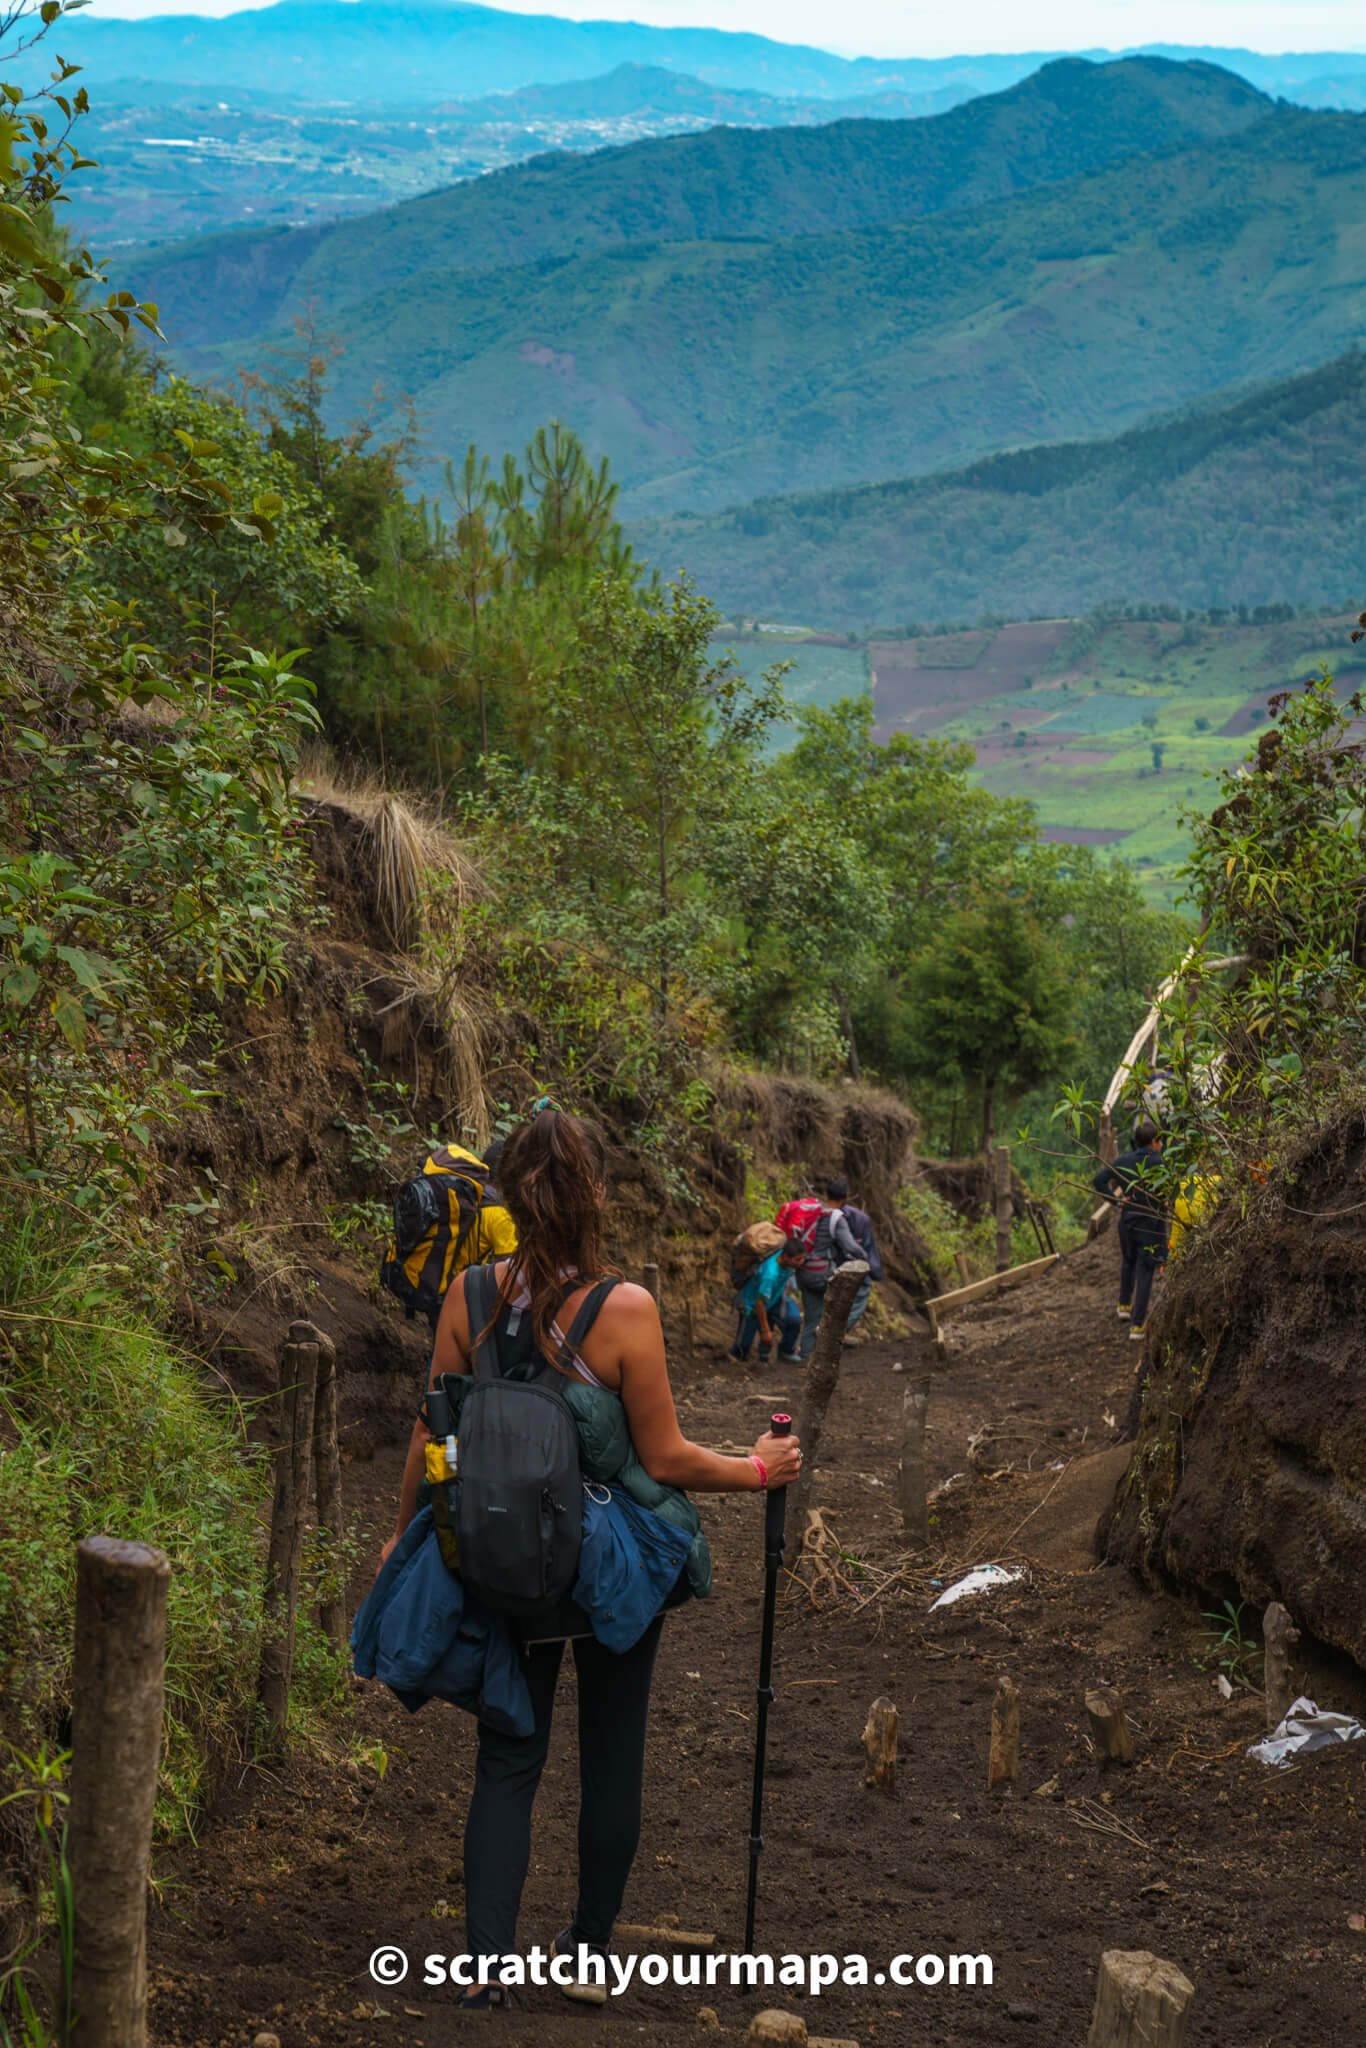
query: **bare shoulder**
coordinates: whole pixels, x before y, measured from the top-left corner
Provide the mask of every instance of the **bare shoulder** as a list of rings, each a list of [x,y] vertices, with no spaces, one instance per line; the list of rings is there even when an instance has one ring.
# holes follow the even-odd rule
[[[658,1321],[658,1310],[653,1297],[646,1288],[636,1283],[622,1281],[613,1288],[603,1307],[603,1315],[624,1323]]]

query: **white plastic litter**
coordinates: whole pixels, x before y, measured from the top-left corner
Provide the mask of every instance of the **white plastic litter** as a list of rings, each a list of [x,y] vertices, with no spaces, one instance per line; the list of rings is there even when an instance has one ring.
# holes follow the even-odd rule
[[[1282,1765],[1299,1756],[1366,1737],[1366,1727],[1349,1716],[1320,1708],[1310,1699],[1302,1696],[1295,1701],[1277,1728],[1263,1740],[1249,1748],[1247,1755],[1271,1765]]]
[[[996,1564],[986,1564],[976,1568],[944,1590],[930,1606],[930,1613],[964,1598],[1017,1581],[1023,1577],[1022,1571],[1002,1567]]]

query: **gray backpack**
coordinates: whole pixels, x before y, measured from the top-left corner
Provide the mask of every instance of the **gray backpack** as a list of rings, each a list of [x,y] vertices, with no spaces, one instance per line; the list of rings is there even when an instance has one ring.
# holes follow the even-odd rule
[[[486,1607],[527,1621],[541,1616],[567,1596],[577,1576],[582,1529],[582,1485],[577,1427],[563,1395],[564,1375],[533,1348],[529,1317],[501,1310],[493,1266],[468,1269],[463,1280],[472,1338],[497,1316],[498,1322],[477,1346],[459,1418],[457,1501],[460,1576],[467,1590]],[[565,1340],[566,1365],[615,1282],[604,1282],[590,1290]]]

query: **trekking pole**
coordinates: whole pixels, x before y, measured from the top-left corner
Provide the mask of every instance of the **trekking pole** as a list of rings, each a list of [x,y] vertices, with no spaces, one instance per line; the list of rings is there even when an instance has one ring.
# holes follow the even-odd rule
[[[777,1585],[785,1547],[786,1488],[771,1489],[766,1499],[764,1529],[765,1579],[757,1696],[756,1740],[751,1819],[744,1953],[753,1954],[759,1856],[764,1844],[761,1830],[768,1710],[774,1695],[771,1680]],[[771,1417],[771,1433],[779,1438],[791,1434],[792,1416],[780,1412]]]

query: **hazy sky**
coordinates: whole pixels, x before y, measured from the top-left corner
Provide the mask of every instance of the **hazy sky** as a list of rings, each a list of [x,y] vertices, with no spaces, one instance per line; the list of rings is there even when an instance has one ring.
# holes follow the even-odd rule
[[[960,0],[951,8],[899,4],[899,0],[584,0],[518,0],[514,11],[587,19],[631,20],[661,25],[703,25],[751,32],[854,54],[939,55],[965,51],[1123,47],[1153,42],[1238,46],[1266,51],[1366,50],[1366,0],[1037,0],[1026,9],[1009,0]],[[138,17],[157,14],[223,14],[239,11],[244,0],[94,0],[99,14]]]

